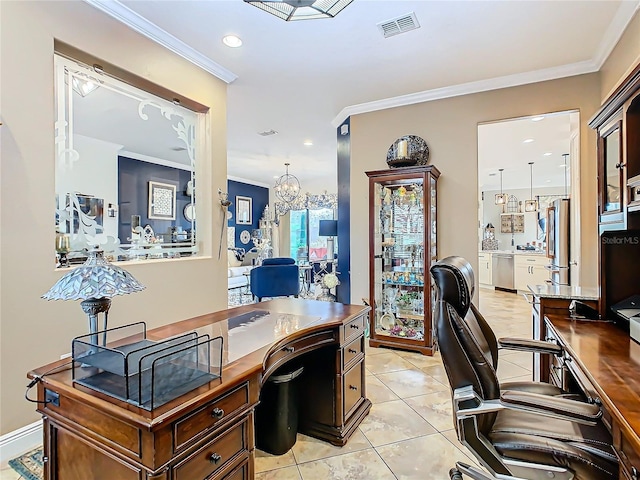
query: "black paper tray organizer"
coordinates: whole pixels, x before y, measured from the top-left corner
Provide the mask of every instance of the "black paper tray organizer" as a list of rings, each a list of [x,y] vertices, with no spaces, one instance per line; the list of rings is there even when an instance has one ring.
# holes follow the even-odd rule
[[[73,371],[73,381],[78,384],[128,402],[147,410],[152,410],[192,390],[221,377],[222,365],[223,337],[212,338],[208,335],[198,335],[192,332],[160,341],[151,341],[146,338],[146,325],[143,321],[75,338],[72,343]],[[99,337],[104,345],[97,344]]]

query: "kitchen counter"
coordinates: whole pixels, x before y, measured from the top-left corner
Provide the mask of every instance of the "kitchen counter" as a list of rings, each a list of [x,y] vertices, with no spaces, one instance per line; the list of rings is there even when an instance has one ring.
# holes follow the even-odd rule
[[[557,285],[528,285],[529,290],[537,297],[544,298],[573,299],[580,300],[599,300],[599,290],[596,288],[573,286]]]
[[[513,250],[480,250],[479,253],[484,253],[491,254],[495,253],[500,254],[527,255],[545,255],[546,253],[545,251],[519,250],[511,251]]]

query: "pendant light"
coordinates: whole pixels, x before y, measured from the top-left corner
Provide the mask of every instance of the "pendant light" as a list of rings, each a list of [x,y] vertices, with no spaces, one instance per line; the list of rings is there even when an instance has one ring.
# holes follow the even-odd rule
[[[532,170],[534,162],[529,162],[530,168],[530,199],[525,201],[525,205],[524,212],[538,212],[538,200],[533,198],[532,181]]]
[[[503,168],[501,168],[500,170],[499,168],[500,176],[500,193],[495,195],[495,204],[498,205],[506,205],[508,199],[508,195],[505,193],[503,193]]]

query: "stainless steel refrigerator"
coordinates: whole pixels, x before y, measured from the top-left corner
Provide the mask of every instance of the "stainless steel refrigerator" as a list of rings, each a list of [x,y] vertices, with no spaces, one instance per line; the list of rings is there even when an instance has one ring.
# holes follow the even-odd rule
[[[570,285],[570,200],[566,198],[554,200],[551,206],[547,210],[547,256],[550,261],[548,267],[551,273],[551,283],[555,285]]]

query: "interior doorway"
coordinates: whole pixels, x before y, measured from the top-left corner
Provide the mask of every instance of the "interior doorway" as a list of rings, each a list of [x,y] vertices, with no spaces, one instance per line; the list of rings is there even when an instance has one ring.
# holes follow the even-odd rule
[[[548,242],[548,209],[557,200],[567,198],[572,212],[580,212],[579,125],[579,111],[565,111],[478,124],[478,275],[481,295],[483,289],[503,289],[507,291],[527,293],[529,284],[547,283],[554,279],[547,250]],[[579,277],[580,255],[579,241],[581,216],[571,213],[568,228],[571,233],[566,239],[569,256],[564,266],[577,284]]]

